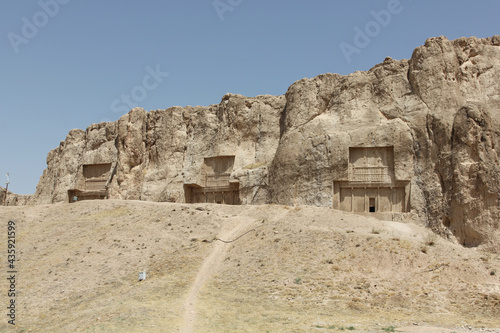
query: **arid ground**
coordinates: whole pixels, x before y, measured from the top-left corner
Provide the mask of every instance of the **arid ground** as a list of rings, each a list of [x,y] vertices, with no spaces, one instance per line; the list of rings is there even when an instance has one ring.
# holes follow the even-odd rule
[[[17,278],[16,283],[16,326],[7,325],[7,280],[2,277],[0,303],[5,313],[1,317],[0,332],[317,332],[462,332],[471,331],[500,332],[500,256],[475,248],[465,248],[436,236],[424,227],[413,224],[384,221],[325,208],[268,205],[262,206],[234,206],[203,204],[179,204],[109,200],[27,207],[0,207],[0,242],[4,248],[3,276],[7,276],[7,222],[16,221]],[[146,281],[137,281],[141,271],[146,271]]]

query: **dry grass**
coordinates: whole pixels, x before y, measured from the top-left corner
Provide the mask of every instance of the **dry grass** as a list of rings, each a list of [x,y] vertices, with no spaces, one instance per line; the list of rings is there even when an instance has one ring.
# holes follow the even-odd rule
[[[476,327],[500,327],[500,289],[497,271],[500,264],[499,256],[461,247],[428,234],[428,230],[414,225],[380,221],[323,208],[303,207],[296,209],[276,205],[255,206],[188,205],[163,203],[126,202],[109,200],[52,206],[0,208],[0,223],[4,226],[10,218],[18,222],[20,304],[17,331],[54,332],[176,332],[182,323],[184,301],[202,262],[215,247],[214,239],[223,230],[230,230],[245,221],[258,221],[262,226],[234,242],[224,245],[225,251],[220,263],[200,291],[194,332],[328,332],[355,327],[355,332],[381,331],[381,327],[402,326],[414,323],[452,327],[464,323]],[[145,269],[148,275],[147,281],[138,282],[138,273]],[[10,332],[5,322],[0,322],[0,332]],[[6,233],[1,233],[0,240],[4,243]],[[0,302],[6,303],[3,293]]]
[[[266,165],[266,162],[261,162],[257,163],[254,163],[244,166],[243,169],[256,169],[258,168]]]

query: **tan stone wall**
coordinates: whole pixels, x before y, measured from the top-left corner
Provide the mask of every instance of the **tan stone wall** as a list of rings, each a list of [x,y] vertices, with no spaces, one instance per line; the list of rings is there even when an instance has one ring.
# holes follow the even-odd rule
[[[138,107],[114,122],[94,124],[85,131],[72,129],[64,141],[47,155],[47,168],[40,179],[34,199],[39,204],[67,201],[67,190],[74,185],[81,166],[85,164],[114,163],[117,172],[109,188],[110,198],[179,202],[185,201],[184,185],[201,184],[200,173],[205,157],[233,155],[236,159],[228,182],[239,183],[239,198],[242,204],[262,204],[267,203],[326,206],[341,202],[336,183],[349,179],[349,147],[393,147],[394,170],[393,187],[405,187],[404,210],[435,231],[468,246],[491,246],[500,242],[499,212],[500,184],[500,164],[497,151],[500,146],[500,35],[485,39],[465,38],[450,41],[443,37],[432,38],[416,49],[409,60],[395,60],[388,58],[368,71],[348,75],[326,74],[299,80],[290,86],[285,96],[259,96],[251,98],[232,94],[226,94],[218,104],[205,107],[175,107],[147,112]],[[387,206],[382,198],[380,205]]]
[[[391,212],[402,213],[406,212],[405,201],[406,195],[404,187],[395,187],[391,188],[387,187],[373,188],[358,188],[344,187],[340,186],[339,193],[340,201],[334,208],[350,212],[362,212],[367,213],[372,212],[376,213],[381,212]],[[371,205],[370,204],[373,200],[373,211],[370,210]]]

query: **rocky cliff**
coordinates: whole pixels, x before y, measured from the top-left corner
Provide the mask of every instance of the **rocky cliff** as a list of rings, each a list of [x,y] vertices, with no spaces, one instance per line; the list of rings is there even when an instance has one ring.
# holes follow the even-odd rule
[[[335,191],[335,181],[350,187],[352,211],[356,189],[352,186],[353,148],[391,148],[387,175],[392,180],[387,191],[402,185],[404,200],[394,199],[400,194],[387,192],[389,207],[401,207],[402,218],[414,218],[441,234],[453,239],[466,246],[482,246],[495,250],[500,242],[499,220],[500,168],[497,151],[500,140],[500,36],[485,39],[463,38],[451,41],[443,37],[428,39],[424,46],[416,48],[410,60],[395,60],[388,58],[368,71],[348,75],[324,74],[314,78],[299,80],[290,86],[285,96],[259,96],[252,98],[230,94],[225,95],[219,104],[206,107],[175,107],[147,112],[141,108],[134,109],[115,122],[94,124],[85,130],[72,130],[61,144],[47,155],[47,167],[40,180],[33,200],[38,204],[68,201],[68,189],[76,188],[84,165],[111,163],[107,186],[107,197],[112,198],[178,202],[189,201],[186,196],[186,184],[202,184],[204,158],[234,156],[229,179],[230,184],[238,184],[239,204],[275,203],[289,205],[342,206],[348,199],[346,195]],[[368,189],[377,189],[376,202],[384,195],[380,187],[368,184]],[[370,168],[385,172],[383,166],[366,166]],[[365,202],[369,194],[364,186]]]
[[[18,206],[33,205],[34,201],[33,200],[33,196],[31,195],[21,195],[10,192],[12,191],[7,191],[7,195],[6,192],[6,188],[4,188],[0,186],[0,206]]]
[[[443,37],[430,39],[414,51],[411,60],[396,61],[389,58],[367,72],[359,72],[346,76],[327,74],[311,79],[304,79],[292,84],[286,95],[287,104],[282,114],[281,138],[276,155],[270,168],[270,202],[289,204],[295,202],[308,205],[328,205],[332,200],[331,182],[342,177],[347,161],[346,147],[363,145],[374,146],[395,145],[396,171],[406,174],[401,178],[411,178],[411,208],[428,226],[442,234],[454,235],[462,245],[471,246],[499,241],[499,194],[500,168],[496,148],[499,142],[500,98],[500,87],[498,79],[500,72],[500,36],[486,39],[466,38],[450,41]]]
[[[146,111],[140,108],[135,108],[115,122],[94,124],[85,130],[72,130],[60,146],[49,153],[47,159],[47,167],[41,178],[35,194],[36,203],[51,203],[67,201],[68,189],[74,188],[83,165],[92,164],[111,163],[115,173],[109,185],[109,198],[178,202],[185,202],[183,184],[196,183],[205,157],[224,156],[229,155],[236,156],[232,179],[239,182],[240,201],[244,204],[263,203],[267,201],[267,167],[273,159],[279,142],[279,123],[280,115],[285,103],[284,96],[261,96],[250,98],[238,95],[226,94],[219,105],[189,107],[174,107],[164,110]]]

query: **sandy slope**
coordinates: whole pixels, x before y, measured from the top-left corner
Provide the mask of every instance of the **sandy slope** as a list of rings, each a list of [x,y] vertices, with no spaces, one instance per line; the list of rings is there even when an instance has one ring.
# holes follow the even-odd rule
[[[210,254],[206,258],[198,271],[195,279],[191,286],[188,294],[184,303],[184,310],[183,325],[180,332],[187,333],[193,332],[194,325],[197,317],[196,303],[199,293],[213,273],[217,271],[221,263],[221,259],[227,251],[227,244],[241,235],[253,230],[246,231],[246,229],[256,223],[253,219],[247,219],[247,221],[242,221],[234,227],[227,230],[221,231],[220,236],[216,238],[216,243]]]
[[[7,221],[17,221],[18,277],[18,295],[17,324],[14,330],[6,324],[5,315],[0,325],[0,331],[37,332],[332,332],[354,328],[354,332],[381,332],[393,325],[400,332],[459,332],[468,330],[499,332],[500,322],[500,257],[474,249],[467,249],[433,236],[424,228],[408,223],[385,222],[324,208],[309,207],[192,205],[109,200],[33,207],[0,207],[0,244],[6,244]],[[147,270],[147,281],[138,282],[138,272]],[[7,304],[6,293],[2,292],[0,304]],[[217,241],[239,238],[230,244]]]

